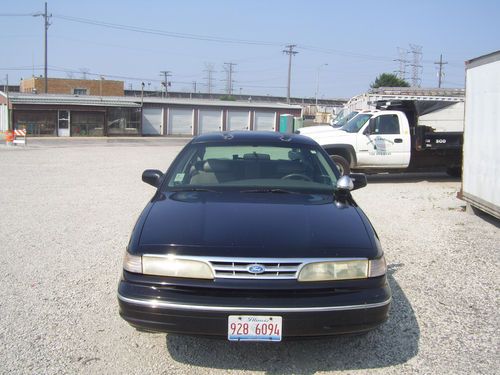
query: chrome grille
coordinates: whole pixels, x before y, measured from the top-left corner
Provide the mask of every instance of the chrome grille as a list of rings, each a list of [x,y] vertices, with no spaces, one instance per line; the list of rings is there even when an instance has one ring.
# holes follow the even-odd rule
[[[271,259],[267,260],[261,259],[249,259],[241,260],[235,259],[227,260],[213,259],[209,261],[214,271],[215,278],[251,279],[297,279],[297,271],[302,263],[296,259],[288,261],[286,260],[279,260],[279,261]],[[252,266],[261,266],[264,271],[257,273],[252,271]]]

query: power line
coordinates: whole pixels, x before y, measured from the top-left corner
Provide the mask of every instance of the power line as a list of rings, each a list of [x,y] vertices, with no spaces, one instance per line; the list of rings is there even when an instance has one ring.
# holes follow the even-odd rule
[[[289,56],[288,73],[287,95],[287,103],[290,104],[290,96],[291,76],[291,71],[292,57],[298,53],[297,51],[293,51],[296,46],[291,44],[286,46],[287,49],[281,51]]]
[[[54,15],[54,17],[68,21],[82,23],[114,29],[121,30],[125,30],[134,32],[158,35],[175,38],[188,39],[223,43],[270,46],[283,45],[280,43],[276,43],[252,40],[238,39],[227,38],[212,36],[207,36],[195,34],[181,33],[174,32],[163,30],[139,27],[130,25],[118,24],[106,22],[83,18],[61,15]]]

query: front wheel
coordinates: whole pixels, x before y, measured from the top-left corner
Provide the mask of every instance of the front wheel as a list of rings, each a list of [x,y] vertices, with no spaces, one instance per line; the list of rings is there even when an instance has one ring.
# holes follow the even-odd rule
[[[331,159],[336,165],[339,171],[341,176],[350,174],[350,167],[349,163],[346,159],[341,156],[337,155],[333,155],[332,154]]]

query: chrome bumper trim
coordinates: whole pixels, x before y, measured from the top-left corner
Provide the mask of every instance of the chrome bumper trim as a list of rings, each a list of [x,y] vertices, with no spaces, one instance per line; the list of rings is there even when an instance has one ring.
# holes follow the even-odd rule
[[[367,304],[338,306],[312,307],[272,307],[268,308],[262,307],[223,306],[214,306],[192,305],[175,303],[156,300],[147,300],[125,297],[119,294],[118,295],[118,299],[126,303],[153,308],[164,308],[191,311],[205,311],[228,312],[240,311],[259,312],[265,313],[266,312],[316,312],[339,311],[344,311],[377,308],[385,306],[391,302],[392,298],[390,298],[383,302]]]

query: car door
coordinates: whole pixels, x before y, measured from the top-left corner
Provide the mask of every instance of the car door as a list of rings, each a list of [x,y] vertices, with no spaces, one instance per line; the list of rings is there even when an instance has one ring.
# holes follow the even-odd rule
[[[389,113],[375,116],[371,118],[367,126],[358,133],[358,166],[381,168],[403,168],[408,166],[410,158],[410,153],[411,143],[407,123],[400,118],[404,114]]]

